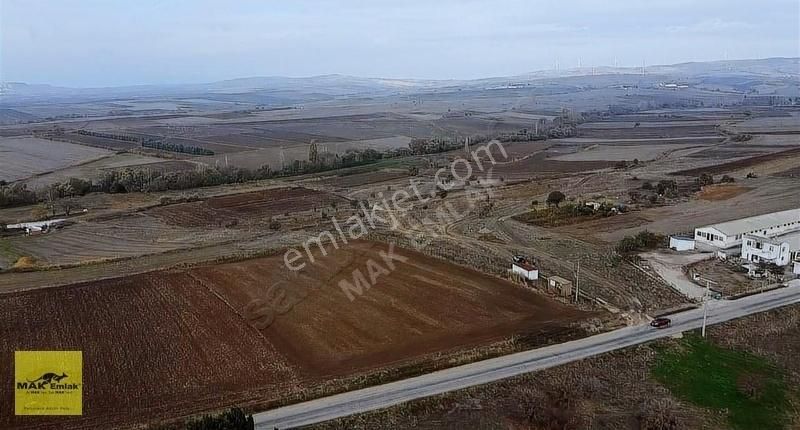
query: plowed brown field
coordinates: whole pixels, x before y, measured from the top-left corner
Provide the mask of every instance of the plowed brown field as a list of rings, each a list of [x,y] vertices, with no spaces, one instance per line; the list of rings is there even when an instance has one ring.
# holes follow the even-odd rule
[[[201,201],[171,205],[152,209],[148,213],[157,217],[172,225],[187,227],[225,226],[242,221],[264,221],[273,216],[325,207],[335,202],[343,207],[349,202],[344,198],[328,193],[311,189],[297,187],[295,188],[282,188],[216,197]]]
[[[283,350],[295,361],[303,363],[305,368],[324,374],[375,366],[422,354],[495,340],[516,332],[533,332],[550,328],[561,328],[584,315],[533,292],[503,280],[404,249],[395,249],[407,262],[394,262],[396,269],[378,277],[376,283],[352,302],[340,288],[339,283],[343,279],[353,282],[353,270],[360,270],[369,280],[367,263],[369,259],[389,270],[378,253],[388,251],[388,245],[370,242],[355,242],[336,251],[329,247],[330,254],[287,279],[282,255],[237,263],[205,267],[193,271],[192,275],[213,289],[241,313],[252,300],[267,297],[270,285],[282,282],[292,285],[286,292],[309,291],[307,296],[262,332],[274,342],[287,346]]]
[[[200,411],[261,392],[274,394],[284,390],[288,392],[297,379],[291,367],[269,341],[255,331],[208,290],[184,273],[157,273],[0,296],[0,382],[5,387],[13,387],[13,352],[17,350],[83,350],[84,417],[14,417],[14,389],[0,389],[0,428],[52,429],[73,428],[110,428]]]

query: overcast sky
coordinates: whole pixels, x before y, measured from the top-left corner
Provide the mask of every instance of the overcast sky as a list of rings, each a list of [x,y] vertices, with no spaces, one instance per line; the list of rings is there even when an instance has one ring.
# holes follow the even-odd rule
[[[85,87],[162,83],[193,83],[252,76],[307,76],[336,73],[361,76],[415,78],[470,78],[511,75],[554,67],[557,60],[562,68],[596,65],[612,65],[616,56],[620,65],[662,64],[705,60],[800,56],[800,0],[546,0],[495,0],[487,1],[425,0],[388,1],[322,0],[249,1],[59,0],[0,0],[0,80]]]

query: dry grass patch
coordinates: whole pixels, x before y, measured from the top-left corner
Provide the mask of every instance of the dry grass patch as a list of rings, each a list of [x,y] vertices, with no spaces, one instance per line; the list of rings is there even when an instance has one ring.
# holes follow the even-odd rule
[[[752,190],[752,188],[734,184],[719,184],[702,187],[704,188],[696,194],[697,198],[708,201],[720,201],[727,200]]]

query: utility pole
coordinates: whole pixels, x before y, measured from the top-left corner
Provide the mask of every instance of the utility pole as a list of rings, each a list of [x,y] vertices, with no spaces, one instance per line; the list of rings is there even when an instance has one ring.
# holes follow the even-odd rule
[[[701,335],[704,339],[706,337],[706,333],[707,317],[708,311],[707,307],[708,303],[710,289],[710,285],[713,281],[707,279],[703,279],[706,283],[706,290],[704,295],[703,306],[703,322],[701,331]]]
[[[701,335],[704,339],[706,336],[707,314],[708,293],[709,293],[710,286],[710,282],[706,279],[706,290],[704,295],[703,316],[703,322],[702,326]]]
[[[579,283],[580,265],[580,261],[577,261],[576,265],[575,282],[575,302],[577,303],[579,299]]]

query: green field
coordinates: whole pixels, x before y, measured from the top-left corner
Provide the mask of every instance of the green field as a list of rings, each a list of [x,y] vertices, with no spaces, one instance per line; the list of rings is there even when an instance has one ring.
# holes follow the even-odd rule
[[[742,430],[780,429],[786,427],[788,410],[787,389],[782,372],[769,364],[762,358],[747,353],[721,348],[694,334],[690,334],[676,347],[667,348],[660,353],[656,364],[652,369],[653,376],[661,383],[670,389],[675,396],[698,406],[719,411],[727,411],[729,424],[733,429]]]
[[[13,264],[20,256],[14,249],[10,243],[6,239],[0,238],[0,262],[6,261],[9,266]],[[0,270],[5,268],[0,264]]]

